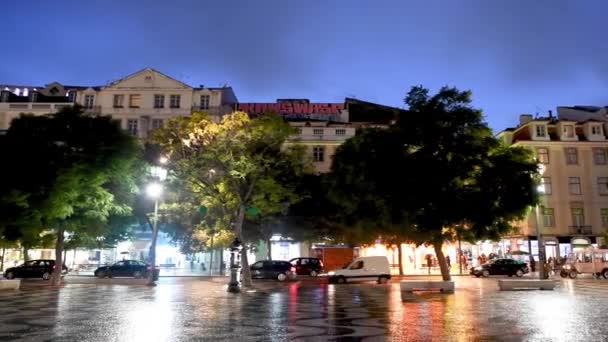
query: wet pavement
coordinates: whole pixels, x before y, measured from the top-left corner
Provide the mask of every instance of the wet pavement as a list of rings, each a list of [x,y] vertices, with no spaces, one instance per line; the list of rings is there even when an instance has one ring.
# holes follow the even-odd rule
[[[608,340],[608,326],[604,319],[608,302],[608,280],[578,279],[559,280],[560,286],[554,291],[528,291],[498,292],[497,278],[483,279],[455,276],[456,290],[454,294],[425,293],[409,295],[402,301],[398,282],[386,285],[370,283],[338,285],[329,285],[314,279],[282,284],[271,281],[258,282],[253,290],[236,295],[227,293],[222,282],[197,279],[162,278],[156,288],[134,285],[70,284],[58,289],[48,287],[43,281],[25,282],[22,291],[0,291],[0,340],[7,341],[285,341],[293,340],[312,341],[334,340],[339,341],[602,341]]]

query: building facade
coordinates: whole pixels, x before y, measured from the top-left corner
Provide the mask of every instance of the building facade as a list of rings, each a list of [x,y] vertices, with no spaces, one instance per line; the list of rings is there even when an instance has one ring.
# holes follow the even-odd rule
[[[186,116],[196,111],[203,111],[217,117],[233,111],[237,99],[231,87],[210,88],[206,87],[193,87],[161,73],[151,68],[146,68],[103,86],[69,86],[55,82],[42,86],[0,85],[0,130],[7,130],[11,121],[22,113],[42,114],[53,113],[69,105],[80,104],[87,112],[108,115],[119,121],[122,128],[137,137],[145,138],[150,131],[161,126],[166,119],[177,116]]]
[[[541,202],[538,209],[538,226],[535,221],[536,211],[532,211],[526,219],[518,223],[518,230],[503,242],[508,250],[519,250],[529,252],[533,255],[538,255],[537,229],[540,229],[547,258],[566,257],[572,250],[574,240],[579,241],[584,240],[591,244],[603,244],[601,237],[608,227],[608,143],[603,122],[588,118],[582,121],[551,116],[540,118],[534,118],[530,115],[521,115],[519,125],[501,132],[498,136],[506,143],[513,146],[522,146],[533,151],[538,161],[541,174],[541,186],[539,192],[541,196]]]

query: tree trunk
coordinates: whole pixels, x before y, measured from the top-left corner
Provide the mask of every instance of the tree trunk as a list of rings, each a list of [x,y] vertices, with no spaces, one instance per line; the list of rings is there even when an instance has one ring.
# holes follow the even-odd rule
[[[240,240],[243,246],[241,253],[241,257],[242,277],[241,281],[243,286],[248,287],[252,285],[251,277],[251,273],[249,267],[247,255],[247,250],[246,245],[243,239],[242,232],[242,228],[244,220],[245,212],[245,206],[240,204],[238,211],[237,216],[234,227],[235,236]]]
[[[2,254],[0,262],[0,271],[4,271],[4,265],[5,251],[5,247],[3,247],[2,250]]]
[[[266,238],[267,252],[267,260],[272,260],[272,243],[270,238],[268,238],[267,240]]]
[[[443,280],[445,281],[449,281],[451,280],[451,276],[449,270],[447,266],[446,260],[442,250],[442,242],[440,241],[441,242],[436,242],[433,244],[438,263],[439,264]]]
[[[402,245],[400,242],[398,245],[398,255],[399,275],[403,275],[404,274],[403,270],[402,253]]]
[[[52,274],[51,281],[51,286],[59,286],[61,283],[61,279],[63,263],[63,255],[64,233],[64,228],[57,228],[57,239],[55,249],[55,256],[56,254],[55,263],[55,267]]]
[[[29,248],[26,246],[23,247],[24,262],[30,261],[29,260],[29,254],[28,256]]]

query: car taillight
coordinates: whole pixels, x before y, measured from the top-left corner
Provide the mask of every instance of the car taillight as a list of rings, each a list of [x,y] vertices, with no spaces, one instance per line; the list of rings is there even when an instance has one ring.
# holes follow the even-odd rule
[[[296,268],[295,267],[291,267],[290,271],[291,269],[291,272],[296,272]]]

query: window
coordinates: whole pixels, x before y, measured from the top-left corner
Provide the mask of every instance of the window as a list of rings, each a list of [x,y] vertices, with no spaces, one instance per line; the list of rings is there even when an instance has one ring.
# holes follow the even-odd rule
[[[316,135],[323,135],[323,129],[313,129],[313,134]]]
[[[121,108],[123,107],[124,95],[120,94],[118,95],[114,95],[113,102],[113,107],[116,108]]]
[[[544,125],[535,125],[536,136],[539,137],[546,137],[546,126]]]
[[[601,208],[600,215],[601,213],[601,220],[602,228],[608,228],[608,208]]]
[[[570,194],[575,195],[580,195],[581,193],[581,184],[580,177],[569,177],[569,190]]]
[[[543,221],[543,226],[546,227],[553,227],[555,226],[554,209],[552,208],[544,208],[542,209]]]
[[[592,125],[591,128],[591,134],[594,135],[602,135],[602,126],[598,125]]]
[[[364,262],[362,261],[358,261],[351,265],[352,266],[348,269],[355,270],[362,269],[364,266]]]
[[[138,120],[136,119],[128,119],[127,122],[127,129],[130,134],[134,136],[137,136],[138,134]]]
[[[72,90],[71,90],[67,92],[68,101],[72,103],[74,103],[76,98],[76,91]]]
[[[163,123],[163,119],[152,119],[152,129],[155,130],[161,127],[162,127]]]
[[[322,146],[315,146],[313,149],[313,160],[316,162],[320,162],[324,161],[324,149],[326,149]]]
[[[141,95],[139,94],[133,94],[129,95],[129,107],[132,108],[140,108],[141,102]]]
[[[180,108],[181,95],[171,95],[170,98],[170,108]]]
[[[551,178],[549,177],[542,177],[541,180],[541,184],[543,187],[543,193],[546,195],[551,195],[552,193],[552,189]]]
[[[155,95],[154,96],[154,108],[164,108],[165,98],[165,97],[166,96],[157,94]]]
[[[37,102],[38,96],[38,92],[34,91],[33,91],[31,95],[31,101],[33,102]],[[90,107],[86,107],[86,95],[85,98],[85,108],[92,108],[93,106],[93,95],[87,95],[91,97],[91,103]]]
[[[565,148],[566,162],[567,165],[574,165],[578,164],[578,156],[577,149],[575,148]]]
[[[346,133],[346,129],[336,129],[335,131],[335,135],[345,135]]]
[[[608,177],[598,177],[597,180],[598,191],[599,195],[608,195]]]
[[[584,212],[583,208],[571,208],[571,214],[573,226],[577,227],[581,227],[585,225],[584,216]]]
[[[602,148],[593,148],[594,163],[597,165],[605,165],[607,160],[606,151],[606,149]]]
[[[201,95],[200,98],[200,108],[203,109],[209,109],[210,97],[209,95]]]
[[[574,136],[574,126],[572,125],[564,125],[563,128],[563,135],[568,138],[573,138]]]
[[[544,164],[549,164],[549,149],[547,148],[537,148],[537,158],[539,163]]]
[[[9,91],[2,91],[1,100],[1,102],[8,102],[9,94],[10,94]]]
[[[88,109],[92,109],[94,105],[94,95],[85,95],[84,102],[84,107]],[[32,95],[36,94],[37,93],[33,93]]]

